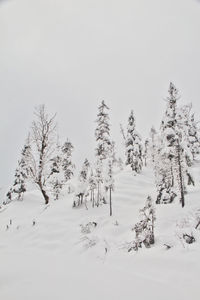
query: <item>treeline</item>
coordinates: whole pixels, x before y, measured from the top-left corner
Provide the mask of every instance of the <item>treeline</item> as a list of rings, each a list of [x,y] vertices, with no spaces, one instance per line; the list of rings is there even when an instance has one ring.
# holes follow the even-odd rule
[[[183,208],[185,204],[185,195],[187,192],[187,185],[193,185],[195,184],[191,171],[191,167],[200,152],[200,141],[198,123],[195,119],[191,104],[178,107],[177,103],[180,98],[178,91],[171,82],[166,100],[166,110],[164,113],[159,130],[151,129],[149,138],[143,141],[140,135],[136,129],[136,124],[133,109],[130,113],[125,130],[121,124],[120,129],[124,145],[125,161],[117,156],[116,145],[112,138],[109,113],[109,108],[103,100],[98,108],[95,133],[96,146],[95,151],[95,161],[92,163],[86,158],[79,173],[73,203],[74,208],[90,203],[92,207],[98,207],[105,203],[109,203],[109,207],[110,215],[112,215],[112,194],[115,185],[113,173],[115,169],[121,170],[126,166],[136,175],[142,172],[143,167],[149,165],[153,166],[155,175],[155,181],[158,192],[156,202],[157,204],[173,202],[177,197],[181,203]],[[7,199],[4,201],[4,205],[14,199],[22,200],[24,193],[28,190],[30,183],[36,185],[41,192],[44,199],[45,205],[49,203],[50,199],[58,200],[60,196],[69,184],[74,175],[75,166],[72,157],[74,146],[67,138],[63,144],[59,141],[57,132],[55,116],[49,116],[44,105],[37,107],[35,114],[35,118],[33,122],[25,144],[22,150],[20,158],[15,172],[13,185],[7,193]]]

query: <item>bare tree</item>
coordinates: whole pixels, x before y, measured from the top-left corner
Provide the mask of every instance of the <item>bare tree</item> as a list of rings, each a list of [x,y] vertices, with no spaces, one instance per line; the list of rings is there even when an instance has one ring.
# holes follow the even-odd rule
[[[45,200],[45,204],[49,204],[49,197],[47,193],[47,182],[49,178],[51,173],[50,166],[50,161],[53,155],[56,137],[56,132],[55,115],[49,117],[47,113],[44,105],[40,105],[42,106],[37,107],[35,111],[35,115],[36,119],[33,121],[32,126],[31,137],[32,151],[29,163],[30,167],[30,175],[33,181],[39,188]]]

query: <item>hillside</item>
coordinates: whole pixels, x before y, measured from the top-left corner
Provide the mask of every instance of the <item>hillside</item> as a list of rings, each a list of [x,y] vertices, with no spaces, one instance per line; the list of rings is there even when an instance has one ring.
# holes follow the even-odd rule
[[[137,252],[127,252],[127,243],[134,239],[134,234],[131,229],[138,220],[139,214],[139,209],[143,207],[146,199],[149,194],[155,199],[154,177],[151,170],[147,167],[140,175],[134,176],[126,169],[115,175],[115,190],[113,198],[113,217],[109,217],[109,210],[108,205],[92,208],[88,202],[88,209],[84,207],[72,209],[73,194],[64,194],[60,200],[52,202],[45,207],[39,192],[35,191],[26,193],[23,201],[15,201],[10,204],[0,211],[0,247],[1,257],[0,280],[1,284],[0,293],[0,299],[6,300],[61,299],[77,300],[82,299],[88,300],[113,299],[118,300],[134,298],[141,299],[174,299],[179,300],[190,299],[195,300],[199,299],[197,293],[200,262],[199,258],[200,242],[200,232],[194,228],[199,208],[200,177],[199,164],[197,162],[193,170],[196,181],[196,186],[188,191],[186,198],[186,205],[183,210],[179,203],[156,206],[156,242],[153,248],[147,249],[143,248]],[[196,242],[190,245],[184,242],[180,237],[182,233],[189,233],[193,232]],[[81,230],[81,225],[85,225],[92,222],[87,232],[83,232],[85,227]],[[164,243],[172,247],[168,251]]]

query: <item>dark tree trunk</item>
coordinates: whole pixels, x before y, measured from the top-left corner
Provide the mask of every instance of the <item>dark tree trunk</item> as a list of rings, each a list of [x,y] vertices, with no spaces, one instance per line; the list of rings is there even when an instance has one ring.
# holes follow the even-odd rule
[[[110,192],[110,216],[112,216],[112,188],[111,187],[109,188]]]
[[[100,182],[98,182],[97,186],[98,184],[97,191],[97,201],[96,205],[98,208],[100,201]]]
[[[180,199],[182,207],[186,206],[185,205],[184,189],[183,176],[182,171],[181,160],[181,156],[180,151],[181,151],[179,142],[178,140],[177,150],[178,158],[177,156],[178,160],[178,173],[180,184],[180,189],[181,199]]]
[[[45,200],[45,204],[48,204],[49,202],[49,197],[44,189],[40,187],[42,194]]]
[[[95,205],[95,199],[94,192],[94,188],[92,191],[92,205],[93,209]]]

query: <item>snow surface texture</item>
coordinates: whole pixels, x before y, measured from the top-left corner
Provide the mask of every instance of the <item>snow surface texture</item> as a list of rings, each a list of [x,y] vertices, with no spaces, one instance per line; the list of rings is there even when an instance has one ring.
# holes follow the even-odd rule
[[[50,203],[50,205],[45,207],[39,192],[35,191],[26,194],[23,201],[15,201],[0,211],[0,250],[1,256],[0,279],[0,300],[33,300],[48,299],[93,300],[154,299],[195,300],[199,299],[198,293],[200,264],[199,253],[199,244],[200,231],[193,232],[196,242],[190,245],[181,240],[181,233],[191,233],[192,228],[199,206],[199,183],[200,173],[197,167],[193,169],[196,179],[196,187],[190,190],[186,198],[186,206],[183,210],[179,203],[156,206],[156,213],[157,217],[155,234],[156,242],[152,248],[148,249],[143,248],[137,252],[133,251],[128,253],[126,244],[134,239],[134,232],[131,230],[139,217],[139,209],[143,207],[148,193],[155,199],[154,177],[151,170],[146,168],[140,175],[135,176],[127,169],[115,175],[115,191],[113,195],[113,217],[109,217],[109,208],[107,204],[97,208],[92,208],[88,204],[88,211],[84,206],[76,209],[72,209],[73,194],[66,194],[62,199]],[[164,243],[172,247],[168,251]]]

